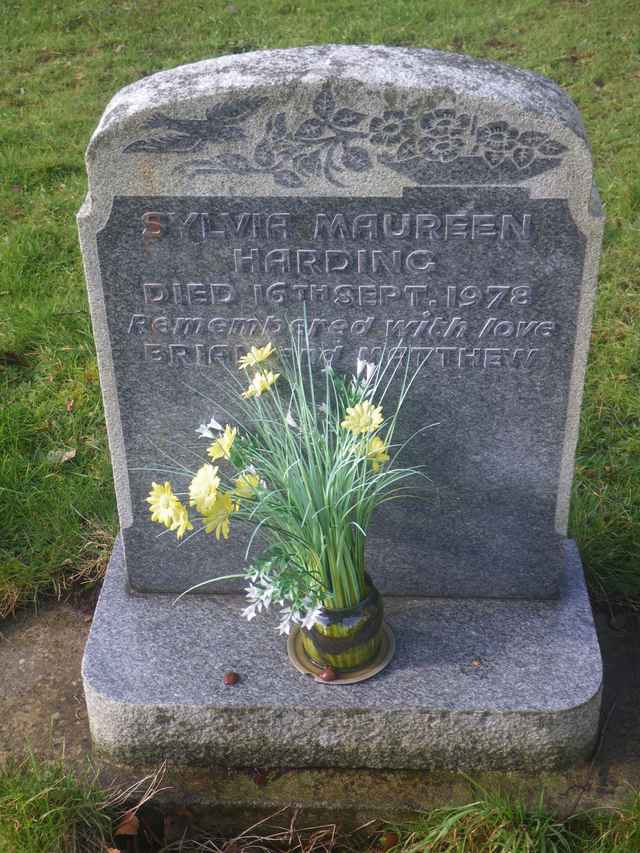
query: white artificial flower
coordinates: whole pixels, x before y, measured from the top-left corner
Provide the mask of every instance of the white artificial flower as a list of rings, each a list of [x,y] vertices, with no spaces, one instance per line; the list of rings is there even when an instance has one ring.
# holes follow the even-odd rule
[[[313,627],[316,622],[317,621],[322,609],[320,606],[316,606],[314,609],[308,610],[306,614],[301,623],[304,628],[308,630]]]
[[[246,596],[249,601],[255,602],[260,598],[261,594],[261,590],[256,586],[250,583],[249,587],[245,588]]]
[[[258,605],[259,604],[255,603],[248,606],[242,610],[242,616],[246,618],[249,621],[256,617]]]
[[[212,417],[209,424],[201,424],[196,430],[200,437],[207,438],[211,439],[215,437],[214,430],[219,432],[223,431],[223,427]]]
[[[291,413],[291,412],[290,408],[287,412],[286,418],[286,422],[289,426],[294,428],[298,428],[298,425]]]
[[[358,358],[357,361],[357,371],[356,378],[360,378],[364,372],[364,380],[367,385],[377,370],[377,366],[375,363],[367,362],[366,360]]]
[[[278,633],[281,635],[285,634],[289,635],[292,625],[295,620],[295,615],[291,608],[284,608],[281,612],[281,620],[278,626]]]

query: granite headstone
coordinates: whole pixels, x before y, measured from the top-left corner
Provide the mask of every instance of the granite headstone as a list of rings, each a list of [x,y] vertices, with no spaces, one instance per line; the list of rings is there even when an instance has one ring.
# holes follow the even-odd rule
[[[146,766],[166,759],[181,765],[402,767],[478,769],[550,768],[586,759],[595,744],[600,706],[601,662],[577,547],[564,540],[602,222],[585,132],[574,104],[555,84],[529,72],[423,49],[329,46],[223,57],[155,75],[117,93],[102,118],[88,149],[89,192],[79,220],[122,528],[95,615],[82,667],[93,746],[118,762]],[[176,471],[200,466],[207,446],[194,431],[213,416],[224,422],[239,357],[251,344],[287,343],[287,327],[307,316],[312,364],[353,371],[358,357],[376,361],[385,346],[421,370],[403,426],[407,434],[428,424],[407,459],[424,464],[431,478],[427,501],[381,512],[368,541],[368,568],[387,596],[386,617],[397,639],[396,658],[377,678],[351,687],[314,684],[288,665],[272,621],[240,619],[241,593],[190,595],[173,605],[174,594],[203,579],[241,567],[245,543],[234,528],[229,543],[199,535],[179,546],[149,521],[145,500],[151,479],[181,481]],[[222,675],[231,668],[242,675],[236,687],[225,687]]]
[[[145,499],[151,479],[182,481],[175,469],[195,470],[207,456],[195,428],[214,416],[223,423],[238,358],[253,344],[286,344],[288,326],[308,317],[311,362],[353,372],[358,356],[374,362],[386,344],[421,370],[403,426],[406,435],[432,423],[412,444],[406,460],[424,465],[431,480],[426,503],[388,504],[369,535],[369,569],[384,592],[436,596],[554,598],[558,593],[602,221],[583,126],[574,104],[555,84],[532,73],[426,50],[326,47],[230,56],[154,75],[118,92],[105,112],[88,148],[89,194],[79,217],[129,580],[136,591],[180,591],[212,575],[230,573],[243,564],[247,538],[236,530],[227,544],[199,534],[181,546],[149,521]]]

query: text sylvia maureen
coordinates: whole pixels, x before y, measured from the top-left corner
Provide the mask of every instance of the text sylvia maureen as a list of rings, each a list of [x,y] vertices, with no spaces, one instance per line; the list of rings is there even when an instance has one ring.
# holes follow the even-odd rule
[[[239,213],[193,211],[185,215],[170,211],[147,211],[142,214],[143,234],[145,238],[173,236],[196,243],[208,240],[232,240],[255,239],[280,241],[301,238],[323,241],[331,240],[342,241],[414,240],[418,242],[460,239],[493,239],[527,241],[532,239],[532,217],[527,212],[521,215],[481,213],[362,213],[352,216],[340,213],[317,213],[311,227],[304,227],[304,233],[299,233],[291,214],[284,212],[262,213],[243,212]]]

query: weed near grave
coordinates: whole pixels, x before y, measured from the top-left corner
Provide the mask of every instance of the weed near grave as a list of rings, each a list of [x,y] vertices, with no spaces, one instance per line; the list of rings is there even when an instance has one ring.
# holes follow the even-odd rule
[[[113,817],[108,808],[108,795],[92,778],[80,779],[66,770],[61,762],[45,763],[31,757],[20,764],[11,765],[0,771],[0,853],[104,853],[111,835]]]
[[[559,818],[544,806],[542,798],[535,805],[527,805],[517,797],[478,789],[478,798],[472,803],[435,809],[396,825],[372,821],[353,832],[345,832],[328,818],[326,823],[310,825],[296,808],[283,808],[234,834],[211,834],[196,827],[189,809],[156,805],[152,802],[162,783],[162,769],[130,788],[118,790],[101,786],[94,775],[72,773],[61,761],[43,762],[31,756],[23,762],[0,769],[0,853],[115,853],[135,850],[139,853],[254,853],[258,851],[288,853],[355,853],[374,850],[378,853],[584,853],[631,853],[640,849],[640,793],[632,794],[626,806],[590,811]]]

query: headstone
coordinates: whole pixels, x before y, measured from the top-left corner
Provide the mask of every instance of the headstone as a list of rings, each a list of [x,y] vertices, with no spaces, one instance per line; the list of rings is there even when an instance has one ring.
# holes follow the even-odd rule
[[[211,576],[212,566],[230,572],[242,566],[248,538],[237,535],[220,545],[201,534],[185,546],[157,533],[144,501],[151,479],[170,478],[161,469],[197,467],[206,449],[194,430],[213,415],[223,422],[231,371],[250,344],[287,342],[287,325],[308,317],[312,361],[352,372],[358,356],[376,361],[385,342],[422,369],[403,425],[406,435],[434,423],[414,441],[406,460],[424,465],[431,482],[425,503],[386,505],[369,536],[369,568],[385,592],[432,595],[550,598],[558,595],[575,447],[601,224],[588,147],[576,107],[553,83],[523,71],[427,52],[394,50],[331,48],[224,58],[157,75],[121,91],[108,107],[89,147],[90,198],[80,216],[129,578],[137,591],[180,591]]]
[[[486,629],[496,641],[492,618],[511,625],[505,614],[531,613],[530,636],[549,634],[549,624],[564,625],[545,651],[556,658],[577,618],[589,635],[546,677],[556,685],[579,672],[585,678],[568,691],[588,715],[576,729],[580,752],[593,739],[599,682],[597,654],[579,563],[572,563],[579,605],[567,604],[566,525],[602,224],[588,144],[579,114],[568,96],[549,80],[515,68],[427,50],[333,46],[229,56],[157,74],[119,91],[102,117],[88,149],[89,193],[79,219],[124,543],[117,570],[136,592],[178,592],[208,578],[241,568],[248,540],[237,534],[222,544],[200,534],[179,545],[149,520],[145,499],[151,479],[180,481],[179,471],[202,465],[206,446],[194,431],[213,416],[224,423],[238,359],[253,344],[286,345],[289,327],[307,319],[312,365],[353,372],[358,357],[376,362],[385,347],[420,370],[403,425],[406,436],[431,424],[411,445],[406,461],[424,465],[431,482],[424,502],[388,505],[378,516],[368,538],[368,568],[383,592],[411,596],[544,600],[528,609],[480,610],[470,620],[476,637]],[[530,690],[524,698],[513,688],[515,710],[532,710]],[[516,659],[527,654],[523,637],[508,652]],[[98,671],[97,633],[94,638],[93,692]],[[490,652],[500,672],[500,639]],[[492,708],[490,689],[477,710]],[[230,592],[238,587],[219,585],[210,592]],[[511,666],[514,686],[523,670]],[[544,699],[540,714],[554,706]]]

